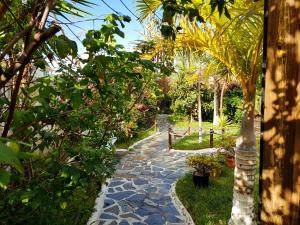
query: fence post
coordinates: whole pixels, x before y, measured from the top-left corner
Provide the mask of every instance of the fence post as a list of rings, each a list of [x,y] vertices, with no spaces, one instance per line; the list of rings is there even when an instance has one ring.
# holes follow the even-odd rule
[[[169,126],[168,133],[168,139],[169,147],[169,151],[172,147],[172,136],[171,131],[172,131],[170,127]]]
[[[158,130],[157,123],[157,115],[155,118],[154,124],[155,122],[155,132],[159,131]]]
[[[214,130],[212,129],[210,129],[210,148],[213,148],[213,138]]]

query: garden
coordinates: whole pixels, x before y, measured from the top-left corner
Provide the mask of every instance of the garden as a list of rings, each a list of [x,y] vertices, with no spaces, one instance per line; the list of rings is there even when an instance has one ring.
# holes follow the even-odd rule
[[[73,225],[94,224],[137,225],[190,224],[190,219],[182,209],[187,211],[195,225],[256,225],[259,220],[269,221],[273,214],[280,218],[285,214],[292,222],[297,220],[296,213],[282,212],[283,207],[295,212],[299,201],[285,196],[297,196],[296,180],[299,158],[283,154],[293,154],[297,149],[297,126],[300,113],[296,111],[298,103],[283,94],[283,90],[297,96],[297,78],[290,84],[271,77],[265,65],[290,62],[283,57],[295,58],[296,52],[288,54],[282,48],[292,43],[292,31],[289,37],[290,42],[283,44],[285,37],[276,38],[279,51],[266,62],[268,44],[266,29],[276,29],[271,26],[267,27],[265,18],[268,6],[263,0],[126,0],[107,1],[103,0],[1,0],[0,5],[0,225]],[[273,169],[281,172],[285,179],[294,179],[281,189],[281,195],[272,189],[277,185],[281,185],[284,181],[270,174]],[[272,204],[272,213],[268,205],[272,199],[275,203],[279,197],[288,198],[288,205]],[[287,176],[282,165],[295,172],[294,176]],[[261,224],[284,225],[274,221]],[[286,70],[279,66],[276,74]],[[267,86],[264,78],[270,79]],[[280,57],[275,63],[271,60]],[[283,151],[288,147],[293,150]]]

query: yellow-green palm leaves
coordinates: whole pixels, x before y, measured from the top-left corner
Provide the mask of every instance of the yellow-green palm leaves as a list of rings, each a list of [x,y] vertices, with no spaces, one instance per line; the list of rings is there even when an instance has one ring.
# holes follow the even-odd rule
[[[235,8],[230,9],[232,20],[229,20],[223,16],[220,18],[216,13],[207,18],[206,23],[200,24],[196,22],[190,22],[184,18],[181,19],[180,23],[183,29],[182,33],[177,35],[177,48],[188,48],[193,51],[206,52],[216,58],[227,66],[227,67],[238,79],[242,85],[246,85],[245,82],[255,83],[260,65],[258,58],[261,57],[261,48],[263,28],[263,13],[262,15],[263,6],[262,1],[256,3],[242,4],[236,3]]]
[[[148,17],[152,15],[160,8],[162,4],[162,0],[136,0],[137,4],[136,7],[139,14],[141,20],[145,20]]]

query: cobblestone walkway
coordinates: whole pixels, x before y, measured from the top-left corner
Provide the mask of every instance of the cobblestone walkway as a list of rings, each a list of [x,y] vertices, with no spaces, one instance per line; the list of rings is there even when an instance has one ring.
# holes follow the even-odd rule
[[[168,126],[165,125],[159,128],[162,133],[136,146],[134,151],[126,155],[117,166],[115,175],[111,180],[104,195],[104,200],[101,212],[99,225],[154,225],[173,224],[182,225],[186,224],[183,217],[175,207],[170,194],[171,185],[180,177],[184,175],[188,170],[185,165],[185,158],[187,154],[167,151],[167,133],[165,132]],[[165,119],[160,118],[162,122]]]

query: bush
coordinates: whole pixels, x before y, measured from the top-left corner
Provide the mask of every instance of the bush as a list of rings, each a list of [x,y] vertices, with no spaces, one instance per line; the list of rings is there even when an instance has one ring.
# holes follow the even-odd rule
[[[208,156],[197,154],[199,155],[195,155],[187,157],[186,161],[188,166],[194,168],[199,175],[204,176],[207,174],[209,174],[212,169],[215,168],[221,168],[221,165],[218,158],[215,156]]]
[[[223,114],[227,116],[229,120],[236,122],[234,123],[238,123],[241,121],[242,111],[242,106],[243,96],[242,91],[240,87],[236,86],[237,87],[234,87],[229,91],[226,92],[224,96]]]

